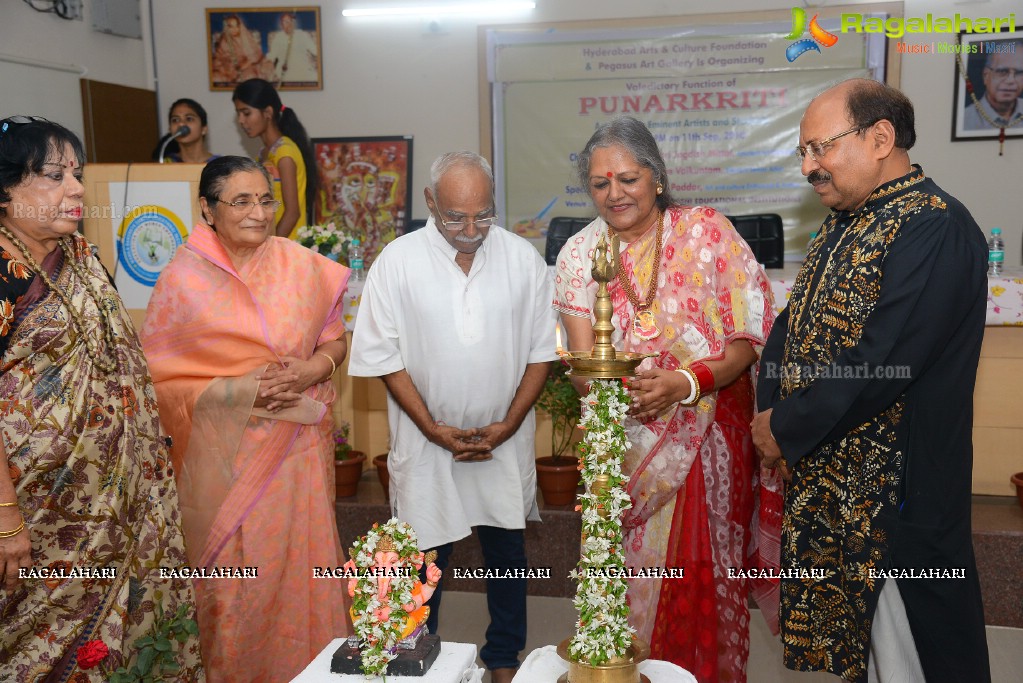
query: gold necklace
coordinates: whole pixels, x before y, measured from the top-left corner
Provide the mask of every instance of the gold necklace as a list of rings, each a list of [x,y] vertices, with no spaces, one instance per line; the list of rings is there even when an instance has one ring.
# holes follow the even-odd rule
[[[84,340],[87,350],[99,369],[105,372],[112,372],[116,367],[116,360],[105,359],[98,344],[88,333],[80,312],[72,304],[66,293],[55,284],[30,253],[26,245],[4,226],[0,223],[0,233],[5,237],[20,251],[22,256],[36,275],[42,278],[46,285],[60,300],[68,311],[79,334]],[[104,336],[110,351],[116,350],[115,337],[112,325],[99,296],[83,266],[77,262],[67,236],[58,240],[72,271],[84,282],[89,295],[100,314]]]
[[[663,242],[663,211],[659,211],[655,226],[656,233],[653,269],[644,301],[640,304],[638,294],[633,290],[629,278],[626,274],[618,247],[617,233],[612,235],[612,229],[609,223],[609,240],[614,244],[614,248],[617,268],[617,278],[635,312],[635,318],[633,322],[633,335],[644,340],[655,339],[660,333],[653,315],[648,309],[652,304],[656,295]]]

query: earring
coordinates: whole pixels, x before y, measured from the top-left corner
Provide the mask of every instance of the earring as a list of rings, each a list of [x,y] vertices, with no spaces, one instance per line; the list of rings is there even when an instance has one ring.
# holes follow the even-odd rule
[[[663,186],[659,183],[656,188],[656,193],[657,195],[661,195],[663,191]]]

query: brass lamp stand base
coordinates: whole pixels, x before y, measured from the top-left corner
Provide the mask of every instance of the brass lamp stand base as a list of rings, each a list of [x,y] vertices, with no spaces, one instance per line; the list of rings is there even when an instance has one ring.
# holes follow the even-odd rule
[[[610,357],[596,357],[595,354],[584,352],[575,352],[569,353],[563,352],[562,356],[571,367],[569,375],[592,379],[617,379],[634,376],[637,366],[646,358],[657,354],[648,354],[617,352]]]
[[[628,648],[625,657],[598,666],[594,666],[587,663],[574,661],[568,653],[570,639],[563,640],[557,647],[557,654],[569,664],[569,671],[558,679],[558,683],[650,683],[649,678],[638,672],[638,664],[649,657],[650,649],[648,645],[639,639],[633,638],[632,645]]]

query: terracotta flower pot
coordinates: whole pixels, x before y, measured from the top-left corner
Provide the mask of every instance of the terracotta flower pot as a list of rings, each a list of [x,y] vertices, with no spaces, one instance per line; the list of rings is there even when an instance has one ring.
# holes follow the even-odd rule
[[[1015,474],[1011,476],[1011,481],[1015,486],[1018,503],[1023,507],[1023,471]]]
[[[377,469],[377,474],[384,491],[385,499],[389,501],[389,472],[387,466],[387,460],[388,454],[384,453],[373,458],[373,463]]]
[[[578,468],[578,458],[571,456],[562,456],[555,460],[552,456],[536,459],[537,481],[546,504],[560,506],[573,504],[576,499],[577,491],[581,478],[581,473]]]
[[[335,489],[337,498],[350,497],[356,495],[358,485],[366,458],[365,453],[353,450],[345,460],[335,460]]]

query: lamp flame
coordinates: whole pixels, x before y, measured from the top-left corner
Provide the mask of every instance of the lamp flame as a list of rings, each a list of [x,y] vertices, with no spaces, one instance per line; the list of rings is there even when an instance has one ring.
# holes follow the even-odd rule
[[[556,351],[559,357],[563,357],[567,355],[563,347],[562,340],[562,336],[560,322],[556,323]]]

